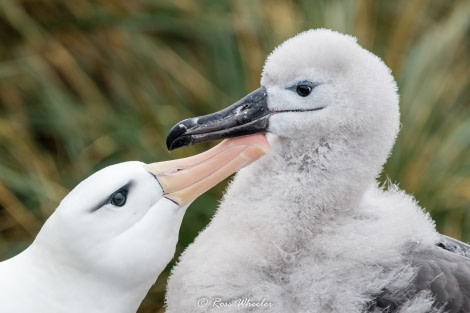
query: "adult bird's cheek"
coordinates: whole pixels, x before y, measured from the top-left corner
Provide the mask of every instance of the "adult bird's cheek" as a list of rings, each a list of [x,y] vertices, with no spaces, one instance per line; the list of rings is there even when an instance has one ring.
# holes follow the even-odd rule
[[[255,135],[225,140],[213,148],[207,151],[192,157],[170,161],[147,164],[146,169],[154,175],[160,183],[164,192],[164,196],[181,206],[189,203],[227,177],[260,157],[269,151],[269,144],[263,135]]]

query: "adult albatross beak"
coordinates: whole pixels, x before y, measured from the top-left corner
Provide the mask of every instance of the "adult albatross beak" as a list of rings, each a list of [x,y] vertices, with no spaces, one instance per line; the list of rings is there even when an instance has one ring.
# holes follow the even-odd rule
[[[181,206],[189,203],[221,181],[233,173],[257,159],[269,151],[269,144],[265,137],[259,134],[245,137],[229,139],[225,140],[210,150],[194,156],[186,158],[168,161],[146,164],[146,169],[156,177],[163,189],[164,196]]]
[[[276,112],[269,111],[267,104],[267,92],[265,88],[261,87],[230,106],[218,112],[204,116],[187,119],[173,126],[168,135],[166,143],[168,150],[172,150],[180,147],[187,146],[202,142],[233,137],[243,136],[262,132],[267,130],[269,121],[269,116]]]

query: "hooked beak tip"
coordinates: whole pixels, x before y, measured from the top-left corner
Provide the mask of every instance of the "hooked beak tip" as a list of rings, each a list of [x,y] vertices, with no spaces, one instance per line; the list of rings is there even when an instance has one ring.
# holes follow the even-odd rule
[[[186,146],[189,146],[193,144],[193,136],[186,134],[188,129],[189,128],[194,127],[195,124],[194,119],[187,119],[175,125],[171,128],[167,136],[166,141],[166,146],[169,152],[175,149]]]
[[[166,145],[169,152],[170,152],[175,149],[186,146],[188,146],[192,145],[193,141],[192,137],[187,135],[181,135],[175,138],[170,138],[170,135],[167,139]]]

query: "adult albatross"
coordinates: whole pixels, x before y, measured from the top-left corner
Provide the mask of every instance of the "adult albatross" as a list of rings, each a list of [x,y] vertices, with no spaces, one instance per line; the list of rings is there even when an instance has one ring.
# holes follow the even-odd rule
[[[470,271],[469,246],[436,232],[433,221],[417,204],[413,198],[392,185],[385,189],[379,186],[376,179],[389,155],[399,129],[399,113],[397,87],[389,69],[379,58],[358,45],[355,38],[325,29],[304,32],[284,42],[267,58],[261,80],[261,87],[234,104],[217,113],[185,120],[174,126],[167,137],[167,147],[172,149],[208,140],[266,132],[272,151],[236,175],[210,224],[183,254],[169,280],[166,298],[168,313],[247,311],[252,312],[409,312],[470,312]]]
[[[31,246],[17,256],[0,263],[0,312],[9,313],[130,313],[135,312],[149,289],[173,256],[181,222],[186,209],[194,199],[220,181],[265,153],[270,147],[262,134],[248,137],[226,140],[214,148],[199,155],[184,159],[148,164],[137,162],[125,162],[102,169],[82,182],[66,196],[57,209],[46,222]]]

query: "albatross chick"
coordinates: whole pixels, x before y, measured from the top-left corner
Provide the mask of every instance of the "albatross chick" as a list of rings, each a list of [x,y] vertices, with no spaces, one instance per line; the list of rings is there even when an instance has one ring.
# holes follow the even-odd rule
[[[272,151],[236,175],[210,224],[185,251],[171,275],[166,296],[167,313],[220,312],[307,312],[311,313],[348,312],[399,312],[403,313],[446,312],[470,312],[470,251],[467,245],[437,233],[434,223],[413,198],[394,186],[381,188],[376,181],[392,148],[399,129],[399,113],[397,87],[389,69],[379,58],[358,45],[355,38],[325,29],[304,32],[284,42],[267,58],[261,80],[261,87],[220,112],[179,122],[168,135],[167,146],[172,149],[209,140],[266,132]]]

